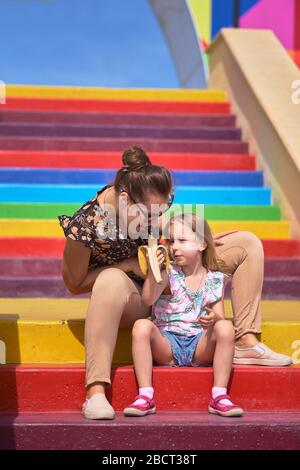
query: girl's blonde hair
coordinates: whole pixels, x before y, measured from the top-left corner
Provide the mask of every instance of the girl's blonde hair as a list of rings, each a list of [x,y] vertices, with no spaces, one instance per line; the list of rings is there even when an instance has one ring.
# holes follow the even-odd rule
[[[224,261],[218,258],[216,253],[214,240],[211,229],[206,219],[202,218],[198,215],[193,213],[181,213],[171,215],[167,225],[169,226],[169,228],[177,222],[181,223],[190,227],[192,231],[196,234],[199,239],[206,242],[206,247],[204,251],[202,251],[202,262],[204,267],[210,270],[215,271],[220,271],[227,275],[231,275],[229,268]]]

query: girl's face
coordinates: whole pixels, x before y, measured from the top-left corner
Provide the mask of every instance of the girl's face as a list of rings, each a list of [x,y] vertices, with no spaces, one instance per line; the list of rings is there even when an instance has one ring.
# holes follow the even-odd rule
[[[188,266],[194,264],[197,259],[201,258],[203,252],[207,246],[204,240],[200,240],[199,236],[194,232],[189,225],[175,220],[175,223],[171,225],[170,230],[170,238],[167,242],[170,252],[171,256],[174,260],[177,265],[182,266]]]

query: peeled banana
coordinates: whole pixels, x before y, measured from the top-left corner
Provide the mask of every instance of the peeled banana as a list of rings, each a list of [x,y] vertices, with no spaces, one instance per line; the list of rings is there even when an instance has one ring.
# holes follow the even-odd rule
[[[158,284],[162,283],[162,278],[160,269],[157,258],[157,249],[162,249],[165,253],[166,257],[165,262],[167,274],[169,271],[169,257],[167,248],[163,245],[157,245],[157,239],[150,235],[148,238],[148,245],[144,245],[139,247],[138,252],[138,259],[140,268],[144,275],[147,275],[148,271],[148,262],[149,264],[155,279]]]

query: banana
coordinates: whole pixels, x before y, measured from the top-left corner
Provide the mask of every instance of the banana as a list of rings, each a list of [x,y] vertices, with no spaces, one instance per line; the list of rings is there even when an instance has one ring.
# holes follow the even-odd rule
[[[169,258],[168,251],[166,247],[160,244],[159,246],[157,243],[157,239],[150,235],[148,238],[148,245],[144,245],[139,247],[138,252],[138,259],[140,268],[144,275],[147,275],[148,271],[148,261],[156,281],[158,284],[162,283],[161,271],[160,270],[157,258],[157,250],[158,248],[162,249],[165,253],[166,257],[165,261],[167,274],[169,271]]]

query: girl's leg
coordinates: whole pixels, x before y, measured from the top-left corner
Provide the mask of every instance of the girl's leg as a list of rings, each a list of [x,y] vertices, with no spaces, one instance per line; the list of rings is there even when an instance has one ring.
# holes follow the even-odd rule
[[[215,323],[213,330],[213,334],[216,345],[213,363],[214,377],[214,387],[222,387],[227,389],[230,378],[234,353],[234,330],[233,326],[231,322],[227,320],[222,320]]]
[[[140,388],[145,387],[152,387],[152,373],[153,361],[164,364],[173,364],[171,345],[156,326],[150,320],[144,319],[140,319],[135,322],[132,332],[132,349],[135,372],[138,384]]]
[[[85,326],[86,370],[86,385],[88,388],[88,399],[97,393],[105,393],[105,385],[111,383],[110,377],[112,360],[117,338],[119,326],[125,328],[131,327],[138,318],[146,318],[149,314],[150,308],[143,303],[141,297],[141,287],[127,276],[124,272],[119,269],[112,267],[101,272],[97,278],[94,284],[91,297],[89,304]]]
[[[234,330],[231,322],[227,320],[221,320],[217,322],[203,335],[198,344],[194,356],[193,361],[197,363],[210,363],[213,359],[214,379],[214,387],[223,387],[227,388],[230,377],[234,352]]]
[[[123,410],[125,416],[145,416],[156,412],[154,397],[154,390],[152,386],[152,379],[153,361],[166,364],[173,365],[172,350],[170,343],[150,320],[137,320],[134,325],[132,333],[132,348],[135,372],[139,388],[138,396],[135,401]]]
[[[234,353],[234,329],[232,323],[227,320],[220,320],[209,330],[199,342],[195,352],[194,361],[200,363],[207,362],[213,358],[214,380],[214,385],[212,389],[212,397],[210,401],[208,409],[210,413],[217,414],[224,416],[242,416],[243,410],[238,406],[233,403],[227,393],[227,389],[230,378]]]

